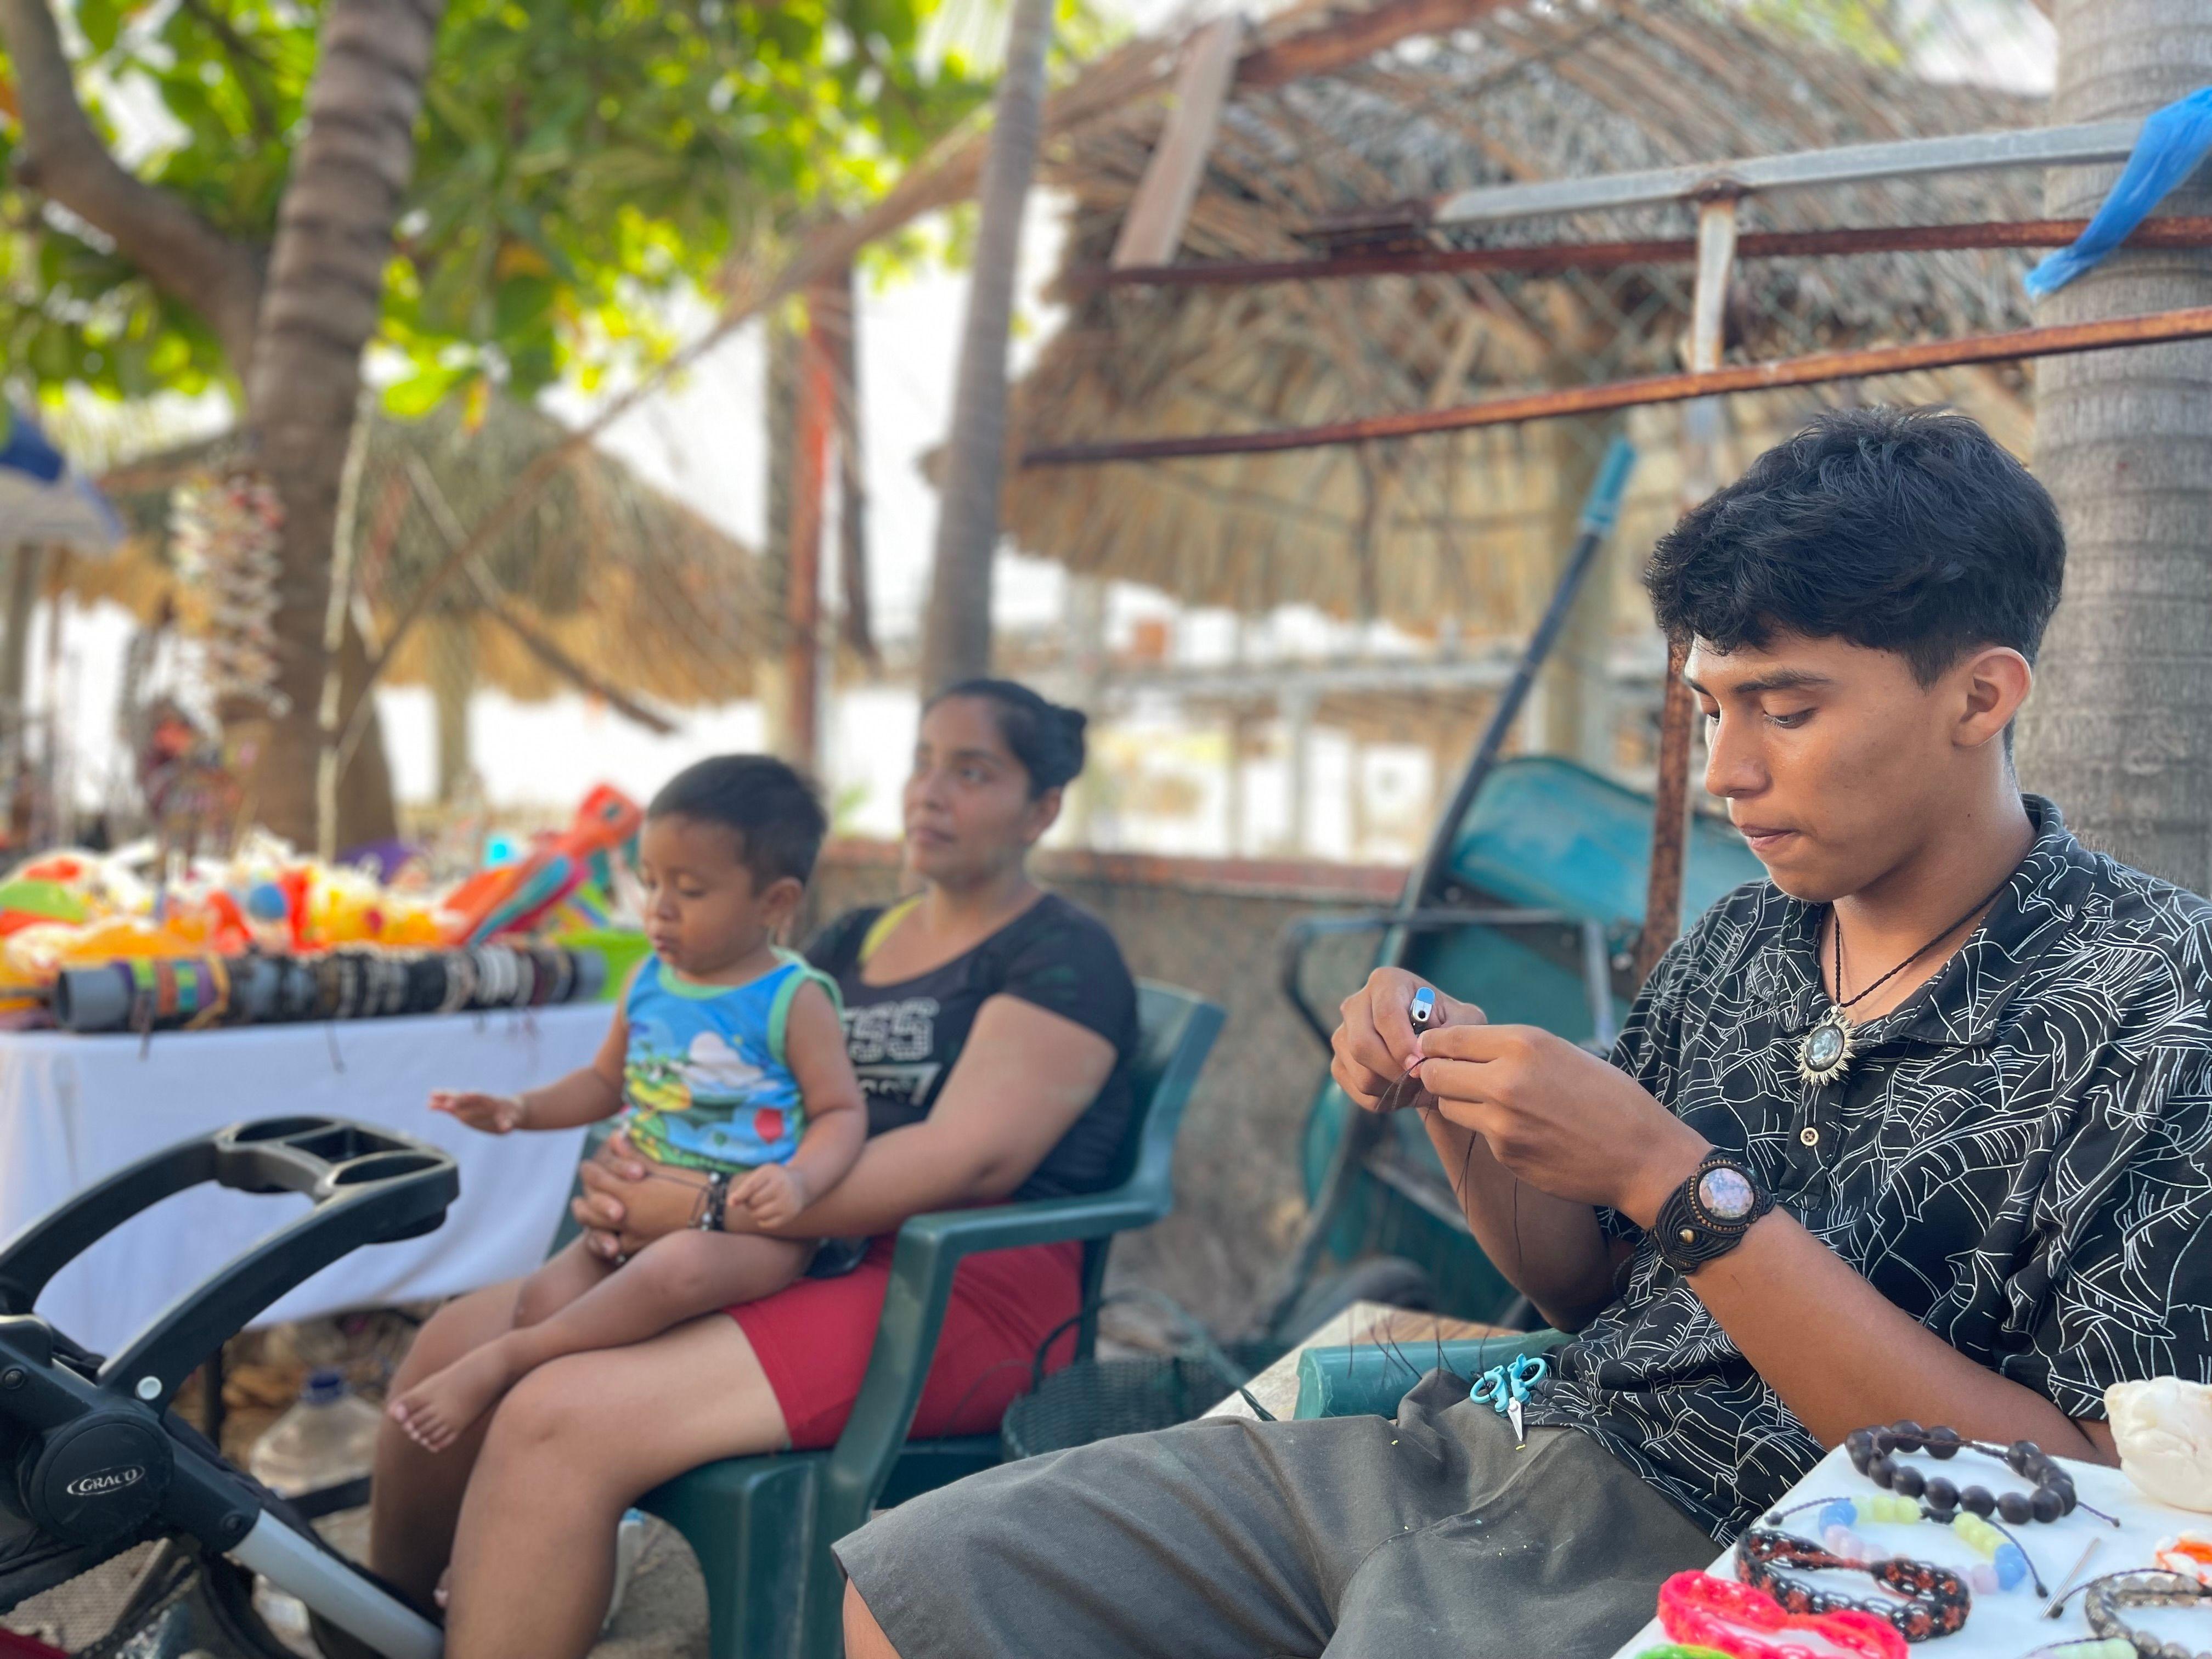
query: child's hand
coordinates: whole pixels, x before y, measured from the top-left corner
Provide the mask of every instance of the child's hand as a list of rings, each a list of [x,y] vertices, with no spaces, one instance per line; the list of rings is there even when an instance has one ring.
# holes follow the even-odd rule
[[[517,1128],[526,1127],[526,1111],[520,1097],[469,1091],[436,1091],[432,1093],[429,1103],[431,1110],[445,1113],[483,1133],[503,1135]]]
[[[811,1200],[804,1177],[787,1165],[772,1164],[756,1169],[732,1190],[732,1200],[745,1205],[757,1225],[770,1229],[789,1221],[805,1209]]]

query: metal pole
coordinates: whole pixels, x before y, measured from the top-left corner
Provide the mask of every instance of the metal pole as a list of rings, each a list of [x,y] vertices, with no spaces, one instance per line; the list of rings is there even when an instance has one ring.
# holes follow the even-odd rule
[[[1498,398],[1447,410],[1411,411],[1305,428],[1040,447],[1022,457],[1024,467],[1289,451],[1493,426],[1743,392],[2211,337],[2212,306],[2101,321],[1967,337],[1957,340],[1821,353],[1796,358]]]
[[[2014,167],[2088,165],[2126,161],[2142,132],[2142,119],[2128,118],[2097,123],[1854,145],[1583,178],[1472,188],[1420,202],[1364,210],[1314,222],[1312,232],[1360,230],[1412,224],[1456,225],[1603,210],[1694,199],[1717,188],[1763,192]]]
[[[1537,675],[1561,632],[1597,551],[1617,520],[1626,483],[1637,459],[1633,446],[1624,437],[1616,435],[1608,446],[1578,520],[1577,538],[1547,606],[1498,700],[1449,804],[1438,822],[1408,893],[1407,908],[1425,905],[1449,864],[1462,823],[1497,759]]]
[[[1134,286],[1175,287],[1249,286],[1285,282],[1339,280],[1376,276],[1446,275],[1475,271],[1546,276],[1573,270],[1607,271],[1636,265],[1693,263],[1698,246],[1693,238],[1474,247],[1428,247],[1340,253],[1317,258],[1269,261],[1208,261],[1118,268],[1094,264],[1069,272],[1062,281],[1072,290]],[[1876,253],[2054,248],[2069,245],[2087,228],[2084,218],[1885,227],[1748,234],[1739,238],[1738,259],[1841,257]],[[2212,247],[2212,216],[2178,216],[2146,220],[2124,245],[2131,249]]]
[[[1635,981],[1640,986],[1680,930],[1690,799],[1691,739],[1695,713],[1694,697],[1683,678],[1686,641],[1670,641],[1656,765],[1652,843],[1648,868],[1644,924],[1636,950]],[[1728,193],[1700,204],[1697,280],[1692,301],[1692,368],[1708,374],[1719,369],[1724,346],[1726,301],[1735,258],[1738,196]],[[1717,399],[1705,398],[1688,405],[1684,507],[1694,506],[1717,489],[1721,409]]]

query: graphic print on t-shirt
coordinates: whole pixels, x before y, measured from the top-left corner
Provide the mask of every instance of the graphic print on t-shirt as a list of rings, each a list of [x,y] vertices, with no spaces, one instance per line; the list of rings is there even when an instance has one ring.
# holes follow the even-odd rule
[[[919,1108],[927,1100],[943,1064],[932,1059],[940,1004],[932,997],[912,997],[844,1009],[848,1052],[866,1098],[872,1104],[880,1102],[906,1108]]]

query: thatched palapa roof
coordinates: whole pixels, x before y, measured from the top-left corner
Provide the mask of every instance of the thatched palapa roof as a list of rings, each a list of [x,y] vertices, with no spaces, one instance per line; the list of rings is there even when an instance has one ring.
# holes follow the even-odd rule
[[[674,705],[715,705],[748,695],[769,611],[757,559],[747,548],[604,453],[589,447],[577,452],[521,516],[482,556],[493,586],[532,631],[622,690]],[[441,520],[465,532],[502,499],[517,475],[564,435],[558,422],[535,409],[494,398],[474,423],[457,400],[417,422],[372,417],[351,532],[373,645],[452,545]],[[224,448],[220,441],[145,459],[127,467],[110,490],[137,532],[127,555],[102,567],[73,561],[66,580],[82,599],[112,598],[147,617],[176,586],[167,532],[171,485]],[[466,650],[477,679],[525,700],[544,699],[568,684],[486,607],[481,589],[465,576],[447,584],[431,610],[432,625],[410,631],[386,676],[401,684],[434,678],[434,652]]]
[[[1929,82],[1752,23],[1724,0],[1534,0],[1494,12],[1457,34],[1324,77],[1235,93],[1214,137],[1179,260],[1284,260],[1315,251],[1292,233],[1320,217],[1474,185],[1593,174],[1873,141],[2035,125],[2039,104],[2015,94]],[[1060,288],[1073,310],[1019,386],[1012,428],[1028,445],[1305,425],[1682,368],[1692,276],[1686,266],[1538,276],[1462,273],[1216,288]],[[1549,422],[1286,453],[1029,469],[1009,477],[1005,518],[1019,546],[1077,570],[1147,583],[1186,600],[1255,613],[1294,600],[1420,628],[1450,616],[1477,635],[1524,628],[1544,592],[1582,471],[1560,445],[1595,441],[1587,423]],[[2024,325],[2020,254],[1960,252],[1745,262],[1730,302],[1730,361]],[[2021,218],[2039,210],[2039,176],[2013,171],[1753,198],[1742,209],[1746,231]],[[1048,156],[1047,179],[1074,198],[1063,274],[1104,264],[1166,120],[1157,98],[1084,126]],[[2017,449],[2029,438],[2022,373],[2008,368],[1922,375],[1857,389],[1865,396],[1968,407]],[[1637,410],[1628,424],[1644,454],[1620,535],[1626,546],[1644,547],[1679,511],[1680,408]],[[1692,235],[1691,210],[1670,206],[1437,234],[1453,246]],[[1723,477],[1799,416],[1820,394],[1803,391],[1730,399]]]

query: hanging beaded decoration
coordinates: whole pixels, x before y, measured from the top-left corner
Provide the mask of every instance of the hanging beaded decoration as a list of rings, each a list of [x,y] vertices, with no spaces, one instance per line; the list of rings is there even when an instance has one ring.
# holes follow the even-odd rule
[[[241,469],[222,476],[203,475],[178,486],[172,501],[171,529],[176,568],[206,606],[207,675],[217,702],[251,700],[281,715],[289,702],[276,688],[277,658],[274,624],[281,571],[279,542],[284,514],[274,487],[259,473]]]
[[[1737,1540],[1737,1571],[1743,1581],[1771,1595],[1786,1610],[1797,1614],[1826,1614],[1850,1609],[1865,1613],[1891,1623],[1908,1642],[1920,1642],[1954,1634],[1965,1626],[1972,1600],[1966,1581],[1948,1569],[1899,1556],[1869,1559],[1863,1553],[1845,1554],[1781,1531],[1753,1528]],[[1778,1568],[1863,1573],[1899,1599],[1855,1596],[1842,1591],[1816,1588],[1784,1577]]]

